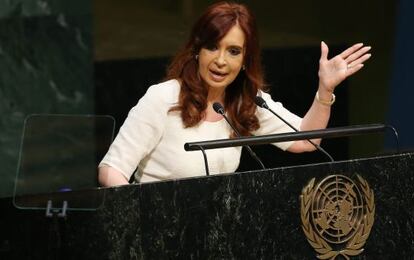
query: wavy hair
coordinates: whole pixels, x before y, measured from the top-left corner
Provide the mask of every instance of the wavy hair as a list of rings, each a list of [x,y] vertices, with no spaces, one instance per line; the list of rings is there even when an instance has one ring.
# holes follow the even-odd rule
[[[198,73],[198,62],[195,57],[203,47],[218,43],[234,25],[238,24],[244,33],[245,39],[244,70],[241,70],[237,77],[230,85],[226,87],[224,105],[227,115],[241,135],[246,136],[260,127],[259,121],[255,115],[256,109],[254,98],[257,94],[258,90],[263,88],[264,81],[261,63],[259,43],[255,19],[249,10],[245,5],[229,2],[220,2],[210,6],[206,10],[196,22],[193,27],[189,38],[183,49],[179,51],[172,61],[167,70],[167,79],[179,79],[181,84],[181,89],[177,106],[170,109],[170,111],[180,111],[182,120],[185,127],[191,127],[196,125],[204,118],[207,105],[207,100],[208,90],[204,85]],[[235,137],[235,132],[231,134]]]

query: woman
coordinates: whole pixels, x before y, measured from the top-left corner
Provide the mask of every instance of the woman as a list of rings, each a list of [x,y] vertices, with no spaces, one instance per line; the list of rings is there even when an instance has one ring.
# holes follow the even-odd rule
[[[331,106],[335,99],[334,90],[339,83],[362,68],[364,63],[371,55],[367,53],[371,47],[363,47],[363,44],[356,44],[328,61],[328,46],[322,41],[319,74],[319,84],[314,102],[305,116],[301,118],[289,112],[279,103],[272,101],[269,95],[261,91],[264,85],[260,56],[258,36],[254,17],[244,5],[225,2],[221,2],[210,6],[194,25],[189,39],[183,50],[176,55],[167,71],[167,81],[150,87],[147,92],[130,112],[108,152],[99,166],[99,181],[104,186],[125,185],[137,168],[136,180],[142,182],[154,181],[204,175],[204,164],[201,152],[184,152],[184,143],[189,142],[228,138],[236,136],[223,118],[213,110],[212,104],[216,102],[223,104],[227,115],[241,135],[258,135],[279,133],[292,131],[289,127],[266,111],[257,107],[254,102],[255,95],[260,95],[266,100],[269,106],[296,127],[305,130],[321,129],[326,127],[330,116]],[[207,150],[210,173],[222,173],[235,172],[240,161],[241,147]],[[294,141],[274,144],[282,149],[297,153],[315,150],[314,146],[306,141]]]

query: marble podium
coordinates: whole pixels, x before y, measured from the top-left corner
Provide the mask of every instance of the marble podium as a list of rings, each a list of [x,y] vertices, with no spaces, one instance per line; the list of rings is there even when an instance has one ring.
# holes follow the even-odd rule
[[[46,218],[43,210],[24,210],[13,208],[10,198],[1,200],[1,217],[0,258],[19,259],[44,259],[48,258],[67,259],[315,259],[318,254],[308,240],[302,229],[303,223],[300,194],[312,178],[318,181],[329,175],[342,175],[354,180],[358,174],[368,183],[375,197],[375,216],[371,231],[365,242],[363,252],[349,258],[362,259],[412,259],[414,252],[414,153],[394,155],[329,163],[315,164],[195,178],[84,191],[72,192],[77,199],[88,200],[92,191],[104,193],[102,206],[93,211],[69,211],[66,218]],[[346,259],[341,254],[335,259]]]

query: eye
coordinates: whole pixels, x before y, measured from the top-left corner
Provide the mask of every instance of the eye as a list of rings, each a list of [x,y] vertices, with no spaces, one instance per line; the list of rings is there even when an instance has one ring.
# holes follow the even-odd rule
[[[242,51],[238,48],[235,48],[233,47],[229,49],[229,53],[234,56],[236,56],[240,54],[241,52]]]

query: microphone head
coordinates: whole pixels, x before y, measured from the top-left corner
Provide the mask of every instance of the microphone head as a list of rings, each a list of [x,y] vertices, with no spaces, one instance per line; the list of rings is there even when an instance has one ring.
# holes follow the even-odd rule
[[[224,114],[224,107],[218,102],[214,102],[212,106],[215,112],[222,115]]]
[[[260,107],[263,108],[268,108],[266,101],[260,96],[256,96],[255,99],[255,104]]]

